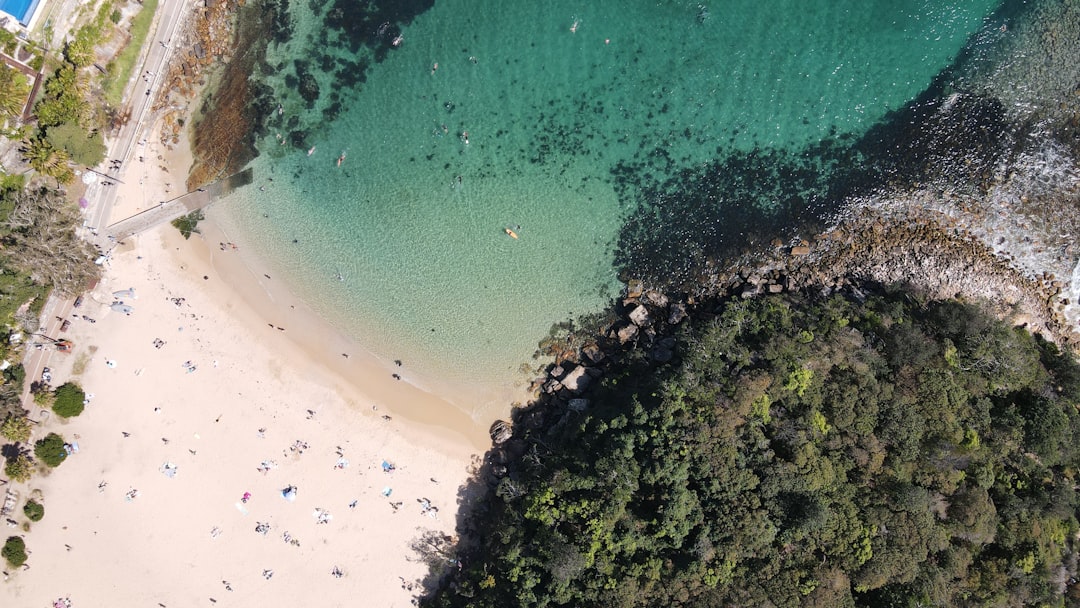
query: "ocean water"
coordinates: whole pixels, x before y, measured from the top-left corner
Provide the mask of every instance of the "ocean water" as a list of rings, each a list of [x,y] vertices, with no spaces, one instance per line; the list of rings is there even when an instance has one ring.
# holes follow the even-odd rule
[[[500,388],[524,380],[521,370],[553,323],[602,308],[618,294],[620,269],[628,276],[653,249],[683,238],[660,228],[680,223],[694,227],[694,209],[683,209],[653,224],[641,193],[664,197],[658,185],[723,171],[721,186],[707,193],[722,225],[725,200],[768,209],[771,200],[737,201],[727,192],[789,178],[785,169],[759,170],[807,158],[826,141],[842,147],[918,96],[975,40],[996,29],[997,1],[803,0],[729,1],[515,2],[475,0],[364,3],[295,1],[291,1],[258,79],[265,85],[265,132],[259,141],[254,183],[233,193],[224,203],[227,228],[239,232],[321,314],[385,359],[404,358],[420,376],[473,385],[477,399],[459,406],[483,420]],[[859,157],[843,155],[809,166],[816,176]],[[663,277],[669,256],[649,270]],[[735,156],[755,162],[716,163]]]

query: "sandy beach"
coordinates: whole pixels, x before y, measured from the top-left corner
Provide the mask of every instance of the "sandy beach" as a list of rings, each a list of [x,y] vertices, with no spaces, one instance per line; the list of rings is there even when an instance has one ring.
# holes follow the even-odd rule
[[[24,499],[40,494],[46,516],[25,534],[30,568],[9,573],[0,590],[0,605],[44,607],[65,596],[76,606],[251,606],[274,605],[344,605],[363,596],[365,605],[409,606],[427,569],[412,544],[425,533],[453,534],[459,492],[474,458],[484,449],[485,428],[437,397],[391,375],[409,369],[374,359],[315,317],[229,247],[211,224],[188,242],[166,224],[116,246],[100,284],[86,296],[65,336],[77,344],[72,354],[52,353],[53,385],[74,379],[92,396],[83,415],[63,423],[34,405],[35,439],[54,430],[79,447],[59,468],[12,488]],[[120,219],[173,190],[189,163],[183,146],[150,163],[134,163],[112,216]],[[134,310],[128,315],[110,310],[116,292],[133,288],[136,298],[121,297]],[[282,491],[296,488],[290,501]]]

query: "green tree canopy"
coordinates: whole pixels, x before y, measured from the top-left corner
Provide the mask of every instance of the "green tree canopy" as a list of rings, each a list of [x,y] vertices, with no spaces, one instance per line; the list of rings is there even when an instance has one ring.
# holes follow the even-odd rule
[[[24,515],[33,522],[38,522],[44,517],[44,506],[33,500],[27,500],[23,508]]]
[[[0,435],[9,440],[16,443],[24,443],[30,440],[32,425],[28,418],[23,414],[12,412],[7,414],[0,425]]]
[[[901,295],[884,294],[862,300],[781,295],[707,303],[702,314],[683,324],[672,364],[657,364],[638,350],[621,353],[587,395],[589,406],[573,408],[556,398],[517,412],[512,436],[489,455],[495,477],[483,500],[463,512],[461,567],[444,570],[446,559],[434,559],[442,586],[422,604],[430,607],[861,606],[865,607],[1063,605],[1067,579],[1076,576],[1078,502],[1075,478],[1080,465],[1079,367],[1072,354],[991,318],[976,307],[956,302],[918,303]]]
[[[27,558],[25,543],[22,537],[16,536],[12,536],[8,538],[0,551],[0,556],[2,556],[10,566],[14,568],[22,566],[26,562]]]
[[[24,142],[21,150],[24,161],[28,163],[32,169],[39,173],[55,178],[60,183],[68,183],[75,177],[69,165],[70,155],[67,151],[56,147],[45,138],[33,138]]]
[[[23,483],[29,480],[33,474],[33,461],[24,454],[20,453],[8,459],[5,464],[4,474],[11,480],[18,483]]]
[[[59,416],[63,418],[71,418],[79,415],[84,411],[85,393],[79,385],[71,382],[68,382],[58,387],[55,391],[55,398],[52,407],[53,411]]]
[[[17,118],[21,115],[30,91],[30,85],[26,76],[19,71],[4,64],[0,64],[0,114],[8,117]]]
[[[98,164],[104,159],[106,152],[105,144],[99,132],[90,133],[75,123],[67,122],[49,128],[46,132],[46,138],[53,147],[65,150],[76,163],[93,167]]]
[[[34,451],[35,456],[45,464],[50,467],[54,468],[60,465],[66,459],[67,454],[63,437],[55,433],[49,433],[47,436],[35,442]]]

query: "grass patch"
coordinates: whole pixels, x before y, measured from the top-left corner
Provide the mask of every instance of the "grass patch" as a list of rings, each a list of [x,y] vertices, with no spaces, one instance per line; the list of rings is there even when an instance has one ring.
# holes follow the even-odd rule
[[[93,354],[97,351],[97,346],[90,346],[87,352],[83,352],[78,354],[73,364],[72,373],[73,376],[78,376],[83,374],[86,370]]]
[[[145,0],[142,9],[133,17],[130,29],[131,38],[128,43],[108,66],[109,74],[106,78],[104,85],[106,101],[115,108],[120,105],[125,87],[131,75],[146,39],[158,5],[158,0]]]

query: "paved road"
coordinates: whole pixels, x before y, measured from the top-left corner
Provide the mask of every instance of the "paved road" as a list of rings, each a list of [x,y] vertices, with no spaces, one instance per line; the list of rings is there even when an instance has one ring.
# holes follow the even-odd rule
[[[142,62],[137,68],[125,92],[125,99],[131,110],[131,117],[108,147],[106,166],[111,159],[122,159],[126,164],[135,158],[134,147],[151,125],[143,123],[153,118],[147,116],[161,84],[162,68],[172,54],[173,48],[170,43],[191,13],[194,6],[190,0],[162,0],[158,8],[157,23],[148,36]],[[88,187],[85,196],[89,204],[83,225],[97,232],[109,224],[111,211],[116,195],[116,188],[102,186],[100,180]],[[73,301],[50,296],[43,309],[42,326],[36,334],[27,338],[29,342],[49,342],[62,336],[59,329],[62,321],[71,315]],[[26,350],[23,363],[27,379],[23,395],[23,404],[30,405],[28,398],[30,382],[40,380],[43,368],[47,366],[50,358],[68,356],[57,352],[52,348],[38,350],[31,347]],[[148,87],[140,77],[148,71],[153,72],[154,76]],[[108,173],[107,167],[96,167],[95,172]]]
[[[192,11],[193,6],[190,0],[163,0],[159,5],[156,28],[148,36],[141,65],[137,65],[125,97],[130,109],[130,118],[110,146],[104,166],[93,168],[102,173],[108,173],[108,160],[119,159],[126,163],[135,162],[137,142],[146,137],[153,120],[148,114],[162,84],[163,68],[175,49],[171,44]],[[99,181],[88,187],[85,197],[89,203],[85,223],[88,228],[100,230],[109,224],[111,211],[116,197],[116,188],[102,186]],[[142,81],[141,76],[149,72],[154,73],[148,85]]]
[[[213,184],[207,188],[186,194],[119,221],[108,226],[100,235],[108,242],[119,241],[157,225],[175,219],[206,206],[213,200],[218,184]]]

